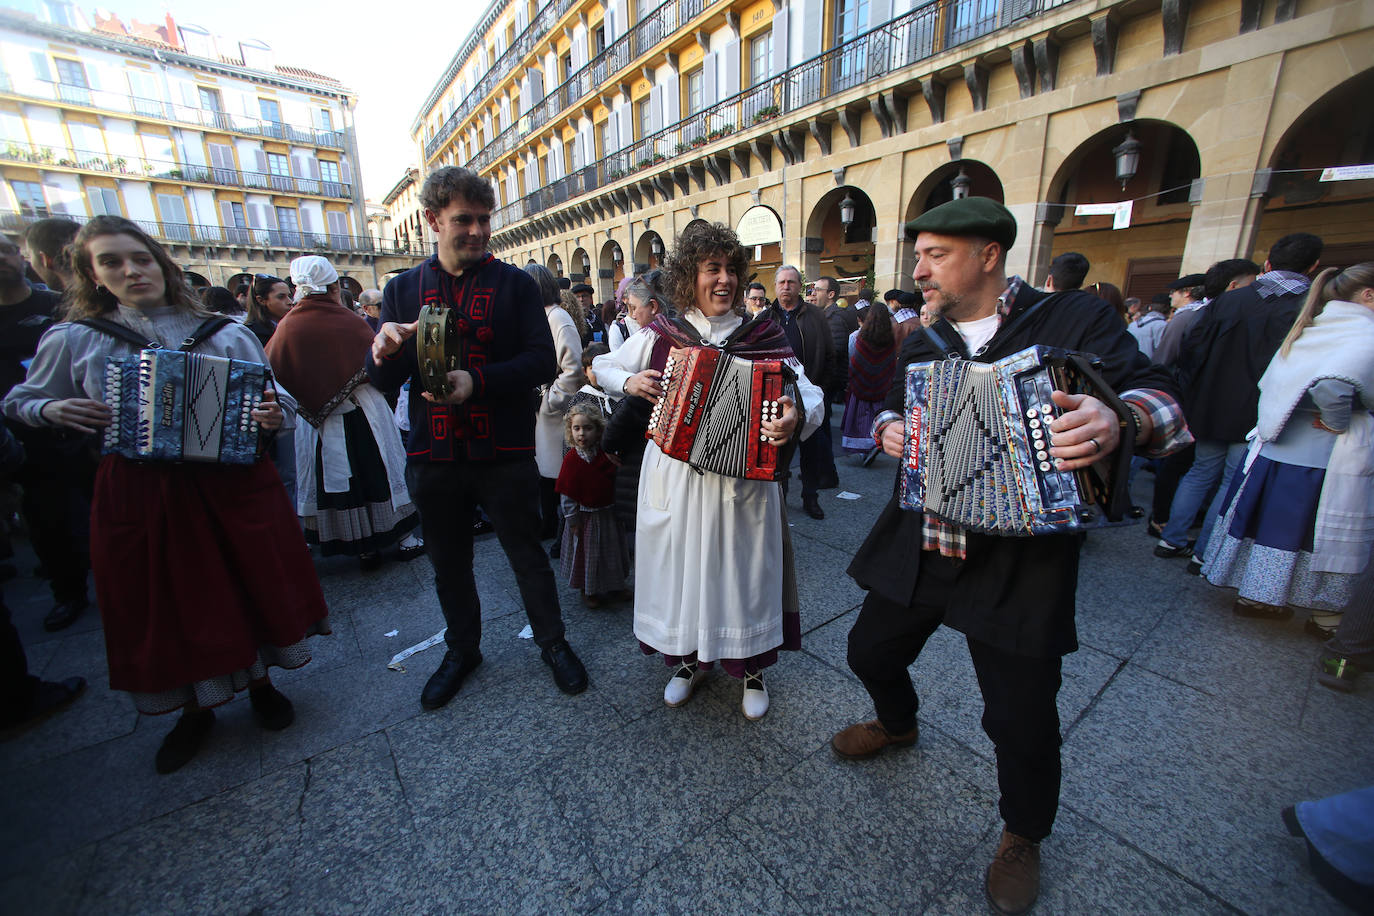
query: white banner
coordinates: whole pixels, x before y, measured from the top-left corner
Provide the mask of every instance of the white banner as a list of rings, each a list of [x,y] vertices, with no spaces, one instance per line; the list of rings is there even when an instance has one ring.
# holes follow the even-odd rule
[[[1332,167],[1324,169],[1319,180],[1323,182],[1370,179],[1374,177],[1374,164],[1365,164],[1352,166]]]
[[[1075,205],[1075,216],[1113,215],[1113,229],[1123,229],[1130,226],[1133,205],[1133,201],[1128,200],[1119,202],[1086,204]]]

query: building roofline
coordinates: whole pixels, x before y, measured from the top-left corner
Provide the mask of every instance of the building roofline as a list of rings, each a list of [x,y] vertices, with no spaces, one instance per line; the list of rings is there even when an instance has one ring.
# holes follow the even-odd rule
[[[0,9],[0,28],[67,42],[81,44],[98,49],[225,75],[318,95],[329,95],[348,100],[356,100],[356,94],[332,78],[320,74],[321,82],[302,76],[293,78],[278,71],[268,72],[173,50],[159,42],[143,42],[96,32],[87,32],[41,22],[8,9]]]
[[[419,169],[411,167],[406,169],[406,173],[392,188],[383,199],[382,205],[388,207],[409,185],[414,183],[417,179],[419,174]]]
[[[420,129],[426,114],[437,102],[439,98],[449,87],[468,58],[472,54],[481,38],[491,27],[510,0],[490,0],[486,9],[451,60],[442,77],[438,80],[418,112],[412,124],[411,131],[412,136]]]

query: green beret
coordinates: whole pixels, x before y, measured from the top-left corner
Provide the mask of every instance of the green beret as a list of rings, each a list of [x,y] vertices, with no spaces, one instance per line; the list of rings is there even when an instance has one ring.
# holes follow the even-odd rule
[[[919,232],[930,232],[947,235],[980,236],[1001,244],[1004,250],[1009,249],[1016,239],[1017,229],[1015,218],[1006,207],[987,197],[968,197],[953,200],[935,207],[905,225],[907,236],[914,239]]]

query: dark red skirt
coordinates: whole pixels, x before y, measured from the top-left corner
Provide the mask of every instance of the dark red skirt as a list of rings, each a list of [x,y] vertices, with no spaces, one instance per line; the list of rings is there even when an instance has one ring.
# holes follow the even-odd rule
[[[286,647],[321,629],[328,612],[305,540],[275,467],[264,459],[251,466],[129,461],[118,456],[105,456],[98,469],[91,516],[91,561],[104,627],[112,688],[152,694],[251,667],[261,646]]]

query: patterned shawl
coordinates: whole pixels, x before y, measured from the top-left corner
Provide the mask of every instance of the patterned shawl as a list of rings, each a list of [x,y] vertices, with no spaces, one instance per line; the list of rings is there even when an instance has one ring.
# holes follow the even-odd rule
[[[883,402],[888,395],[896,369],[896,356],[897,348],[895,343],[881,349],[873,348],[861,334],[855,339],[855,351],[850,360],[849,391],[857,400],[869,402]]]
[[[784,360],[796,358],[782,327],[763,313],[753,319],[744,321],[721,345],[721,349],[733,355],[753,360]],[[651,368],[662,370],[669,351],[675,347],[710,346],[695,329],[683,320],[660,314],[647,326],[658,338],[654,346],[650,363]]]

